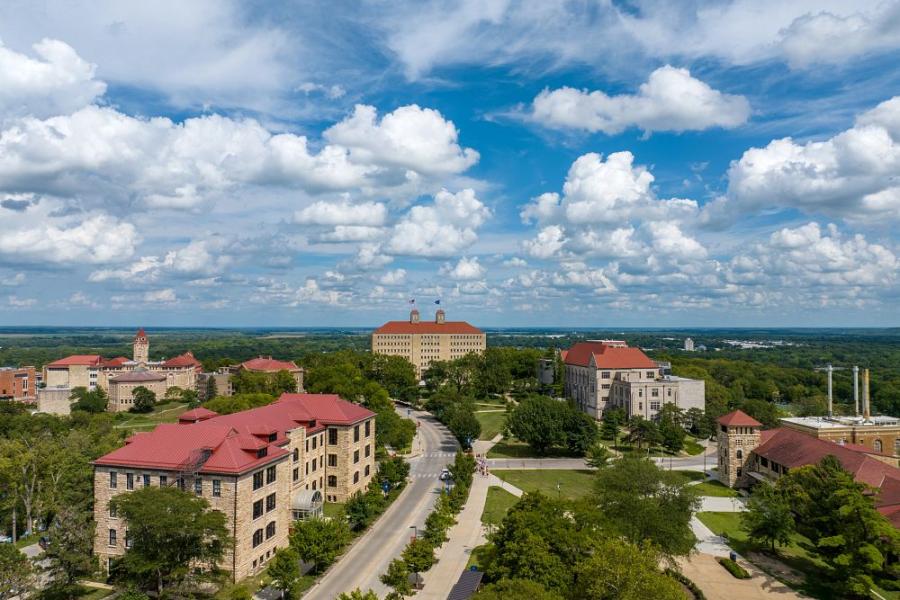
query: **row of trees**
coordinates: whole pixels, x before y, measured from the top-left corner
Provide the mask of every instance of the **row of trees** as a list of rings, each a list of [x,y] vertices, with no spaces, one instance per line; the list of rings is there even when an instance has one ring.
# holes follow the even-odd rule
[[[481,433],[481,424],[475,416],[475,400],[472,396],[466,395],[451,386],[443,386],[434,392],[426,402],[426,407],[432,415],[445,425],[456,438],[464,448],[469,448]]]
[[[555,400],[545,396],[531,395],[521,400],[509,414],[506,427],[509,433],[518,439],[527,443],[539,454],[545,454],[555,448],[564,449],[571,454],[582,456],[593,446],[597,438],[598,432],[595,420],[568,403]]]
[[[481,556],[486,579],[490,583],[475,597],[481,600],[519,597],[543,600],[579,599],[583,598],[633,600],[648,598],[684,600],[681,585],[660,571],[659,564],[690,553],[696,541],[688,523],[698,504],[697,497],[678,475],[661,470],[648,460],[635,457],[623,457],[598,470],[593,493],[582,500],[573,502],[551,499],[539,493],[525,495],[506,515]]]
[[[434,361],[423,375],[427,389],[432,392],[446,386],[451,387],[457,394],[481,398],[509,393],[521,393],[538,390],[538,383],[536,377],[537,362],[546,352],[536,348],[488,347],[482,354],[472,353],[460,358],[448,361]]]
[[[773,485],[762,483],[755,487],[741,521],[750,539],[776,552],[777,545],[785,546],[790,544],[795,533],[805,536],[827,567],[824,575],[828,586],[837,591],[840,597],[867,597],[877,579],[891,586],[900,580],[900,564],[896,561],[900,553],[900,533],[874,507],[872,488],[855,481],[834,456],[826,456],[820,463],[791,470]]]

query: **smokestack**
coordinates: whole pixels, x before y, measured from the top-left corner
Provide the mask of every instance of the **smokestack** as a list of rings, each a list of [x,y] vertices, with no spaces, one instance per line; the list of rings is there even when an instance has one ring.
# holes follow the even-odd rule
[[[863,370],[862,394],[863,404],[863,416],[866,421],[870,420],[869,376],[869,369],[867,368]]]
[[[859,416],[860,413],[859,408],[859,366],[853,366],[853,392],[855,411],[855,416]]]
[[[833,367],[830,363],[827,366],[827,413],[829,417],[833,416]]]

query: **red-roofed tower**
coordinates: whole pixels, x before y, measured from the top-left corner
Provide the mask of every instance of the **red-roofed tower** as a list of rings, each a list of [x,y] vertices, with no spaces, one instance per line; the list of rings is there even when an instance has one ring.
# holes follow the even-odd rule
[[[133,360],[140,364],[147,364],[149,361],[149,341],[144,329],[140,328],[135,336],[133,343]]]
[[[719,429],[717,433],[718,453],[718,469],[720,481],[731,487],[745,486],[748,476],[748,465],[751,458],[751,453],[759,446],[760,442],[762,424],[740,410],[736,410],[721,417],[717,420]]]

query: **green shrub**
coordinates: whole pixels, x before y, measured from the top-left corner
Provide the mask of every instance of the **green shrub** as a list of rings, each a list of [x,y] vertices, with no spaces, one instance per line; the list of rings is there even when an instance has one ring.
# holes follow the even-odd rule
[[[744,568],[734,561],[729,558],[720,557],[716,560],[737,579],[749,579],[750,575]]]
[[[696,600],[706,600],[705,594],[703,592],[694,582],[683,574],[671,568],[668,568],[664,570],[665,574],[674,579],[686,587],[693,595]]]

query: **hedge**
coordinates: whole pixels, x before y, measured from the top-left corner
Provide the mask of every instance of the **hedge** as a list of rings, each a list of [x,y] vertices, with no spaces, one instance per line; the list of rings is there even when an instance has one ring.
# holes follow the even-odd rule
[[[750,574],[741,566],[730,558],[720,557],[716,560],[737,579],[746,579],[750,578]]]

